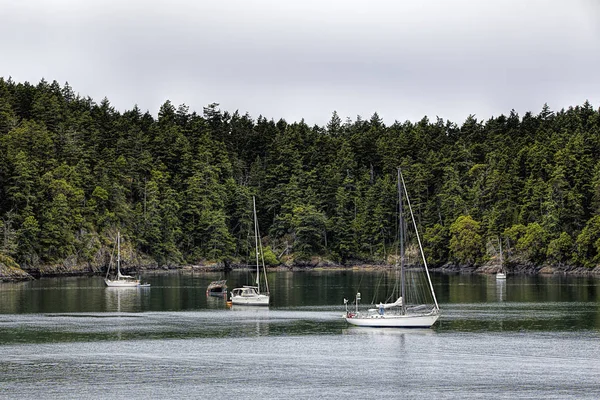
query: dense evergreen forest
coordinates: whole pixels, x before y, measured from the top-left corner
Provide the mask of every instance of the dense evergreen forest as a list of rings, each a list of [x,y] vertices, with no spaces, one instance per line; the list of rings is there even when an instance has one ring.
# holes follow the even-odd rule
[[[309,126],[304,122],[275,121],[219,110],[217,103],[204,107],[201,116],[184,105],[176,107],[168,100],[160,107],[157,118],[135,106],[122,113],[115,110],[106,98],[99,102],[78,96],[69,85],[42,80],[36,85],[0,78],[0,255],[28,269],[41,265],[105,264],[117,230],[123,233],[132,258],[140,263],[170,265],[242,262],[247,259],[252,220],[252,196],[256,196],[257,212],[269,264],[325,259],[340,263],[389,261],[397,240],[397,166],[402,168],[430,264],[480,265],[497,253],[501,242],[508,258],[524,263],[594,267],[600,262],[600,114],[588,103],[555,112],[544,106],[537,116],[529,112],[520,117],[514,110],[482,122],[470,115],[460,126],[444,119],[397,122],[387,126],[376,113],[368,119],[341,120],[335,111],[326,126]]]

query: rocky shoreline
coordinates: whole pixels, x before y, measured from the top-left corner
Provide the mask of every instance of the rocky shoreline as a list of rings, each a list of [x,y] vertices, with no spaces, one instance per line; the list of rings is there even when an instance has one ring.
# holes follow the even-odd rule
[[[42,277],[101,275],[105,273],[106,268],[87,264],[66,263],[51,265],[44,265],[33,268],[21,268],[9,258],[0,258],[0,282],[14,282],[30,280]],[[342,270],[377,270],[392,269],[394,265],[384,264],[372,264],[355,261],[344,265],[321,259],[315,259],[310,261],[298,262],[289,262],[267,268],[272,271]],[[508,274],[529,275],[545,274],[584,275],[600,275],[600,265],[592,269],[567,265],[537,265],[522,263],[508,263],[503,267]],[[209,263],[200,265],[170,265],[160,266],[156,264],[147,264],[136,267],[126,267],[121,269],[126,273],[134,273],[144,272],[148,273],[181,272],[220,272],[238,269],[246,269],[247,265],[224,263]],[[502,270],[501,264],[493,260],[481,266],[470,266],[451,264],[430,268],[431,272],[442,273],[479,274],[493,275]]]

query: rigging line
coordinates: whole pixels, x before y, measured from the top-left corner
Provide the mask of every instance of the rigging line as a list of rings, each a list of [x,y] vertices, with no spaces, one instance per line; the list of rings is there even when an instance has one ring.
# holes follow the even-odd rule
[[[417,227],[410,201],[401,171],[400,172],[400,168],[399,171],[407,201],[410,211],[412,221],[415,229],[415,233],[418,241],[427,276],[432,296],[435,304],[435,308],[439,311],[439,308],[431,280],[429,273],[425,256],[423,250],[419,234],[418,233]]]
[[[355,291],[355,292],[359,292],[360,291],[360,287],[362,283],[363,277],[364,279],[364,274],[361,274],[361,278],[360,278],[358,286]]]
[[[390,303],[394,297],[395,289],[395,277],[392,282],[393,282],[392,289],[393,290],[388,293],[390,293],[386,299],[385,298],[385,303]]]
[[[113,259],[116,246],[117,245],[113,245],[113,247],[110,258],[108,268],[107,267],[106,279],[108,279],[109,275],[110,269],[113,263]]]
[[[371,304],[375,304],[375,302],[379,289],[381,285],[381,281],[382,281],[384,277],[383,273],[381,273],[374,292],[372,299]]]

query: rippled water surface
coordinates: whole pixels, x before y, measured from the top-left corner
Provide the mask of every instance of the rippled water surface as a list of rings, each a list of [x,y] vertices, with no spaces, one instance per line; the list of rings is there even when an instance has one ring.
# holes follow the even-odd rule
[[[247,399],[260,398],[429,398],[434,399],[505,398],[547,398],[600,399],[600,300],[596,278],[540,277],[509,277],[506,282],[496,283],[492,276],[433,275],[443,318],[430,330],[377,329],[349,327],[342,318],[342,298],[352,298],[355,291],[360,289],[364,300],[378,295],[376,287],[385,287],[387,279],[377,272],[321,272],[271,273],[272,305],[268,308],[227,308],[224,299],[205,296],[207,282],[220,277],[215,274],[161,274],[142,277],[153,285],[149,288],[129,289],[106,289],[100,277],[42,279],[28,283],[0,285],[0,397],[24,399],[51,398],[208,398]],[[226,277],[231,288],[246,281],[245,273],[237,272]]]

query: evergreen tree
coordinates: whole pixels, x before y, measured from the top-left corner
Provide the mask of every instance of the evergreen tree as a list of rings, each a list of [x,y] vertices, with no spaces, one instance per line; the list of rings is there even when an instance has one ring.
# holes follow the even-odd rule
[[[481,228],[480,223],[476,221],[470,216],[460,216],[450,227],[450,255],[456,262],[467,265],[473,265],[480,261],[483,253],[482,245],[483,241],[480,232]]]
[[[62,88],[57,82],[17,83],[0,77],[0,215],[3,252],[24,264],[60,263],[72,259],[80,263],[95,262],[117,228],[128,235],[140,260],[145,256],[159,264],[238,260],[247,255],[247,236],[252,227],[251,197],[256,196],[259,222],[265,243],[276,255],[286,250],[301,260],[317,255],[345,261],[385,260],[396,239],[397,230],[395,170],[403,166],[415,216],[428,246],[431,265],[440,265],[449,259],[462,264],[484,263],[482,244],[501,235],[507,240],[507,256],[517,262],[572,264],[591,267],[599,263],[595,225],[600,205],[600,113],[589,102],[555,112],[546,104],[538,114],[527,112],[521,118],[515,111],[482,122],[471,115],[460,125],[444,119],[397,122],[387,127],[377,112],[368,119],[342,120],[335,111],[326,126],[308,126],[304,120],[291,123],[220,110],[217,103],[210,104],[198,114],[185,104],[176,107],[168,100],[158,109],[158,119],[136,107],[119,113],[106,97],[99,102],[79,96],[66,82]]]

